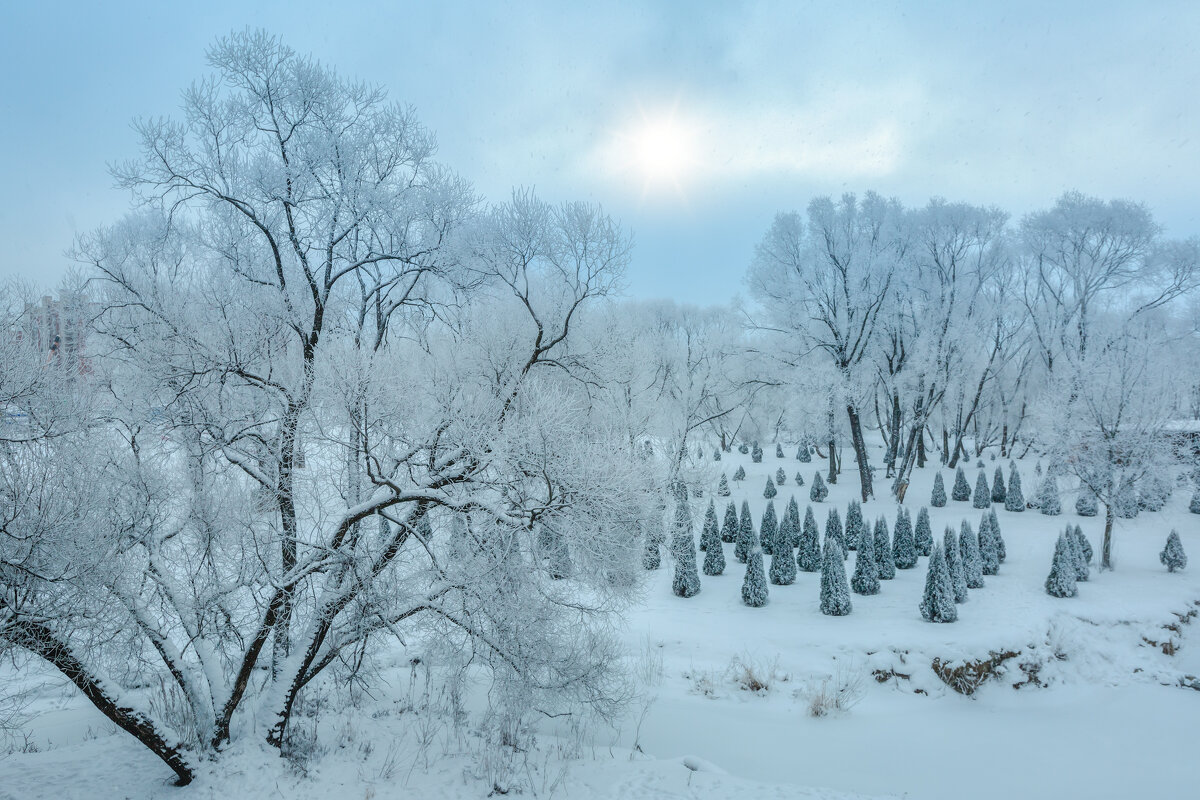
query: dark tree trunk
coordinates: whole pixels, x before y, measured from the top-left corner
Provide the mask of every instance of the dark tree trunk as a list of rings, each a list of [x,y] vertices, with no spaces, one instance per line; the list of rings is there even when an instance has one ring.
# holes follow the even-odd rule
[[[1102,542],[1100,570],[1112,570],[1111,553],[1111,544],[1114,519],[1114,514],[1111,503],[1106,503],[1105,527]]]
[[[855,408],[852,404],[848,404],[847,409],[850,425],[851,436],[860,472],[860,482],[862,502],[867,502],[869,498],[873,497],[873,486],[865,442],[862,431],[861,421]]]
[[[68,645],[60,640],[49,628],[36,622],[17,620],[6,625],[5,636],[19,646],[41,657],[71,681],[103,715],[119,727],[129,733],[163,761],[177,776],[177,785],[186,785],[192,781],[194,773],[184,754],[181,745],[168,743],[156,728],[152,720],[134,709],[121,705],[119,698],[110,692],[71,651]]]
[[[917,468],[924,468],[926,464],[925,431],[923,426],[922,426],[917,436]]]
[[[946,465],[950,457],[949,432],[944,426],[942,429],[942,442],[941,463]]]
[[[829,442],[828,470],[827,483],[832,484],[836,484],[837,480],[837,461],[835,443],[832,437]]]
[[[1007,451],[1008,425],[1006,421],[1003,426],[1000,441],[1000,455],[1002,459],[1007,456]]]

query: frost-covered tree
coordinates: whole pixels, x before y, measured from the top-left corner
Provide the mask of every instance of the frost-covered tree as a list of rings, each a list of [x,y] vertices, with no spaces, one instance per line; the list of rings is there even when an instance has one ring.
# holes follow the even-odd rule
[[[1025,509],[1025,501],[1022,489],[1020,475],[1014,464],[1010,468],[1010,473],[1004,506],[1006,511],[1015,512],[1023,512]]]
[[[850,550],[855,550],[858,546],[860,539],[866,535],[868,530],[861,511],[861,506],[857,500],[851,500],[848,507],[845,525],[845,545]]]
[[[910,569],[916,566],[918,559],[918,553],[912,523],[908,512],[902,505],[897,512],[897,517],[893,532],[893,557],[896,568],[901,569]]]
[[[978,534],[981,571],[984,576],[994,576],[998,574],[1000,563],[1000,551],[998,538],[992,526],[992,515],[985,512],[981,517]]]
[[[795,484],[797,487],[801,487],[805,485],[805,482],[800,472],[797,472],[794,477]]]
[[[1042,515],[1054,516],[1061,514],[1062,508],[1056,478],[1048,473],[1043,479],[1040,485],[1034,503]]]
[[[706,510],[699,547],[700,551],[707,551],[708,547],[714,545],[720,547],[720,534],[716,514],[714,501],[711,500]]]
[[[939,470],[935,475],[931,496],[930,505],[937,508],[945,507],[947,500],[942,474]]]
[[[973,497],[973,506],[978,509],[984,509],[989,508],[992,502],[991,491],[987,481],[986,474],[981,470],[978,475]]]
[[[850,583],[854,592],[863,595],[873,595],[879,593],[880,587],[878,574],[879,570],[875,555],[874,537],[870,535],[863,535],[860,539],[857,550],[854,573]]]
[[[820,569],[821,555],[820,534],[812,507],[807,506],[798,544],[796,557],[799,570],[806,572],[814,572]]]
[[[914,537],[916,550],[919,556],[929,556],[934,545],[930,520],[928,510],[925,506],[920,508],[914,531]]]
[[[735,543],[738,530],[738,521],[737,510],[734,502],[730,501],[726,507],[720,534],[721,541],[725,543]]]
[[[828,495],[828,490],[819,472],[815,472],[813,480],[810,489],[809,497],[811,502],[818,503],[823,502]]]
[[[797,503],[794,496],[790,496],[784,515],[787,522],[789,535],[788,542],[788,546],[793,549],[797,547],[801,531],[801,523]]]
[[[971,488],[965,476],[963,469],[960,465],[956,470],[955,480],[951,494],[951,498],[956,501],[967,501],[971,499]]]
[[[893,553],[893,547],[886,520],[883,516],[879,516],[875,524],[873,537],[874,543],[874,552],[879,580],[890,580],[894,578],[896,573],[896,566]]]
[[[1073,597],[1077,595],[1076,577],[1077,571],[1076,561],[1069,543],[1065,534],[1060,534],[1056,546],[1050,573],[1045,583],[1046,592],[1053,597],[1060,598]]]
[[[783,536],[778,536],[776,542],[776,546],[772,555],[769,576],[770,582],[777,585],[791,585],[796,581],[797,566],[790,541],[786,541]]]
[[[943,545],[943,553],[950,575],[956,603],[962,603],[968,601],[969,595],[965,572],[961,558],[960,550],[956,534],[952,527],[948,526],[944,530]]]
[[[745,563],[751,549],[759,546],[758,536],[755,530],[749,507],[748,501],[743,501],[741,508],[737,537],[735,544],[735,559],[740,563]]]
[[[760,607],[765,606],[768,600],[768,586],[763,564],[763,553],[761,548],[756,546],[751,549],[746,562],[746,570],[741,592],[743,603],[751,607]]]
[[[990,524],[991,534],[995,539],[1000,562],[1003,563],[1006,559],[1006,544],[1001,531],[997,514],[994,508],[988,513]]]
[[[766,555],[772,554],[775,549],[778,530],[778,520],[773,500],[769,500],[765,507],[759,528],[759,537],[760,545]]]
[[[778,493],[775,485],[770,476],[768,476],[766,480],[765,487],[763,493],[764,498],[769,500],[775,497]]]
[[[962,520],[959,538],[960,556],[968,589],[984,588],[983,567],[979,544],[976,534],[967,520]]]
[[[691,515],[687,505],[686,497],[682,497],[677,501],[673,524],[671,549],[675,564],[672,586],[673,593],[678,597],[689,598],[699,593],[700,587],[695,544]],[[715,512],[712,520],[715,528]]]
[[[827,538],[822,559],[820,598],[820,609],[823,614],[835,616],[848,615],[852,610],[852,604],[845,571],[845,555],[841,549],[837,538],[831,539]]]
[[[1075,508],[1076,512],[1079,516],[1090,517],[1097,515],[1099,502],[1095,494],[1084,486],[1080,491],[1076,501]]]
[[[761,463],[763,456],[763,452],[757,441],[753,444],[751,452],[752,463]]]
[[[736,482],[744,480],[746,477],[746,473],[743,466],[739,465],[733,476],[733,480]]]
[[[1007,493],[1006,486],[1003,475],[1002,468],[997,466],[994,473],[992,487],[991,498],[993,503],[1002,504],[1005,502]]]
[[[1075,577],[1077,581],[1086,582],[1090,576],[1090,572],[1088,564],[1089,559],[1084,554],[1083,543],[1081,542],[1082,536],[1076,536],[1075,529],[1069,525],[1065,529],[1064,534],[1070,547],[1072,557],[1075,568]]]
[[[1178,532],[1172,529],[1168,537],[1164,548],[1160,553],[1160,561],[1167,567],[1169,572],[1185,569],[1187,565],[1187,559]]]
[[[1189,512],[1195,514],[1200,514],[1200,489],[1197,489],[1192,496],[1189,505]]]
[[[926,582],[921,602],[919,606],[921,614],[926,621],[944,623],[957,621],[957,609],[951,575],[941,547],[935,545],[929,560]]]
[[[776,448],[776,458],[781,459],[785,458],[783,451],[781,443],[777,443]]]
[[[796,460],[802,463],[811,463],[811,456],[808,444],[801,444],[797,450]]]
[[[662,535],[657,532],[658,526],[650,525],[643,539],[642,567],[647,570],[657,570],[661,565],[661,557]]]
[[[722,497],[729,497],[731,493],[727,477],[724,473],[722,473],[717,490],[717,496]]]
[[[787,477],[786,474],[782,468],[779,468],[775,474],[775,484],[778,486],[782,486],[786,484]]]
[[[1074,534],[1077,545],[1085,565],[1091,563],[1094,556],[1094,552],[1089,540],[1083,533],[1081,526],[1075,524],[1074,529]]]
[[[847,557],[848,550],[845,547],[844,531],[837,508],[831,508],[827,516],[825,531],[825,544],[832,540],[838,543],[839,550],[843,553],[843,558]]]
[[[749,445],[743,442],[738,447],[739,453],[744,455],[749,453],[750,451]]]

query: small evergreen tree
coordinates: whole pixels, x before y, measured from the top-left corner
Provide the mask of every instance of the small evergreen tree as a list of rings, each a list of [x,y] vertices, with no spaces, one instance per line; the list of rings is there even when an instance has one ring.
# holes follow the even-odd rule
[[[845,546],[844,532],[839,513],[835,507],[830,509],[827,519],[825,531],[825,543],[827,547],[830,541],[836,541],[840,550],[843,554],[843,558],[848,558]]]
[[[779,468],[775,475],[775,481],[776,485],[781,486],[785,485],[787,479],[786,474],[782,468]]]
[[[979,589],[984,587],[982,564],[979,543],[975,533],[970,524],[967,520],[962,520],[959,538],[960,556],[968,589]]]
[[[955,603],[961,603],[966,602],[969,596],[965,574],[961,559],[959,547],[956,535],[952,527],[948,526],[944,530],[943,547],[943,553],[951,578],[951,584],[954,591]]]
[[[717,496],[722,497],[730,497],[731,492],[726,474],[722,473],[717,490]]]
[[[1189,504],[1189,512],[1195,514],[1200,514],[1200,489],[1196,489],[1193,494]]]
[[[1075,525],[1074,530],[1076,541],[1085,564],[1090,564],[1093,558],[1094,553],[1089,541],[1083,533],[1081,526]]]
[[[1057,598],[1073,597],[1077,595],[1076,578],[1076,569],[1071,548],[1064,533],[1059,535],[1056,545],[1050,573],[1045,583],[1046,592],[1050,595]]]
[[[706,511],[700,541],[700,550],[706,552],[709,546],[720,546],[720,534],[716,514],[714,501],[711,499]]]
[[[801,444],[798,448],[796,458],[800,463],[811,463],[811,456],[808,444]]]
[[[1025,502],[1021,485],[1020,475],[1014,464],[1010,468],[1010,473],[1005,502],[1005,510],[1012,512],[1023,512],[1025,509]]]
[[[763,493],[764,498],[769,500],[775,497],[778,493],[774,483],[769,475],[768,475]]]
[[[942,475],[939,470],[935,475],[931,497],[930,505],[934,507],[943,507],[947,504],[947,499]]]
[[[1140,487],[1138,503],[1141,510],[1152,512],[1159,512],[1172,492],[1172,486],[1157,473],[1151,473]]]
[[[852,605],[845,572],[844,560],[845,556],[840,547],[837,539],[827,538],[822,559],[820,602],[821,612],[826,615],[841,616],[851,613]]]
[[[739,445],[739,452],[744,455],[750,452],[749,446],[744,442]]]
[[[794,479],[796,487],[801,487],[805,485],[804,480],[800,472],[796,472]]]
[[[751,549],[759,546],[758,539],[750,513],[748,501],[743,501],[739,521],[738,532],[735,544],[735,559],[740,563],[745,563]]]
[[[714,546],[710,546],[705,552],[705,557],[703,562],[702,569],[705,575],[714,576],[723,574],[726,564],[726,559],[720,542],[718,541]]]
[[[776,456],[779,460],[784,458],[784,453],[781,444],[777,443],[776,448]]]
[[[1160,553],[1160,562],[1167,566],[1169,572],[1185,569],[1187,565],[1187,558],[1182,545],[1181,540],[1176,530],[1172,530],[1168,537],[1164,548]]]
[[[820,472],[816,472],[810,488],[810,501],[816,503],[823,502],[828,495],[828,491],[822,478]]]
[[[812,508],[808,505],[797,549],[797,566],[801,571],[814,572],[821,568],[821,559],[820,535]]]
[[[1074,560],[1076,572],[1075,576],[1077,581],[1083,582],[1089,579],[1090,573],[1088,564],[1089,558],[1085,557],[1083,546],[1082,535],[1077,536],[1075,530],[1072,526],[1068,525],[1065,531],[1065,535],[1070,546]]]
[[[914,533],[915,544],[917,553],[921,556],[929,556],[934,545],[928,510],[926,507],[922,507],[919,511]]]
[[[986,576],[994,576],[998,574],[1000,562],[998,541],[992,527],[992,514],[985,513],[981,517],[978,536],[982,574]]]
[[[1060,515],[1062,510],[1056,478],[1047,474],[1040,484],[1036,500],[1036,506],[1042,515],[1055,516]]]
[[[910,569],[916,566],[918,557],[912,524],[906,508],[898,507],[897,517],[893,532],[893,543],[892,548],[895,567],[899,569]]]
[[[790,496],[788,504],[785,513],[788,523],[791,536],[789,540],[789,546],[793,548],[797,547],[801,532],[801,524],[798,509],[798,505],[794,496]]]
[[[776,534],[772,544],[772,555],[776,555],[781,551],[786,549],[790,555],[795,541],[798,537],[798,533],[793,527],[792,519],[789,510],[786,506],[784,511],[779,518],[779,522]]]
[[[1137,488],[1131,480],[1124,480],[1118,490],[1117,495],[1113,502],[1113,512],[1118,518],[1129,519],[1137,517],[1140,510],[1138,492]]]
[[[926,621],[942,623],[956,622],[957,618],[957,611],[951,575],[940,546],[934,546],[929,562],[924,592],[919,608],[922,616]]]
[[[960,465],[956,470],[955,482],[951,494],[952,499],[956,501],[966,501],[971,499],[971,488],[965,476],[963,469]]]
[[[742,587],[742,600],[748,607],[761,607],[766,605],[768,598],[768,588],[763,565],[763,553],[760,547],[754,547],[750,552],[747,559],[746,571]]]
[[[790,543],[785,546],[782,535],[776,539],[776,546],[771,559],[769,574],[770,582],[777,585],[791,585],[796,581],[797,567]]]
[[[896,572],[896,566],[893,553],[893,547],[885,517],[880,516],[875,523],[874,532],[874,552],[879,580],[889,580],[894,579]]]
[[[880,589],[878,573],[878,567],[875,556],[874,540],[872,536],[862,535],[857,551],[854,574],[851,580],[851,587],[855,593],[866,595],[873,595],[878,593]]]
[[[1005,502],[1007,492],[1002,470],[1000,466],[996,466],[994,474],[992,488],[992,502],[1001,504]]]
[[[741,481],[745,479],[746,475],[745,471],[743,467],[739,465],[733,476],[733,481]]]
[[[1076,513],[1080,516],[1091,517],[1098,515],[1098,498],[1091,490],[1086,487],[1082,487],[1077,498],[1075,506]]]
[[[778,521],[773,501],[768,501],[759,528],[759,543],[766,555],[773,554],[778,527]]]
[[[661,565],[661,557],[660,552],[661,536],[655,533],[656,527],[652,527],[651,531],[647,532],[644,538],[643,567],[647,570],[657,570]]]
[[[973,497],[973,506],[978,509],[986,509],[990,507],[991,503],[991,490],[988,485],[986,475],[983,471],[979,471]]]
[[[845,545],[848,550],[856,550],[859,540],[865,535],[867,528],[861,512],[861,507],[858,501],[852,499],[849,503],[845,526]]]
[[[722,460],[722,455],[720,449],[713,450],[713,461],[717,462]]]
[[[672,591],[677,597],[689,598],[699,593],[700,583],[697,568],[696,552],[690,512],[685,501],[677,502],[673,527],[672,552],[675,562],[675,570],[672,585]],[[713,520],[715,525],[715,512]]]
[[[758,442],[754,442],[751,451],[751,456],[753,463],[761,463],[763,456],[763,452]]]
[[[737,510],[734,502],[730,501],[726,507],[720,535],[721,541],[725,543],[735,543],[738,529],[738,521]]]
[[[989,513],[991,533],[996,542],[998,555],[1000,563],[1004,563],[1006,559],[1006,545],[1002,535],[997,515],[993,508]]]

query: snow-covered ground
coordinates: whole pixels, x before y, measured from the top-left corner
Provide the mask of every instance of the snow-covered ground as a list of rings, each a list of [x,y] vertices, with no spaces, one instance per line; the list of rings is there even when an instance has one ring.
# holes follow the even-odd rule
[[[1176,528],[1193,559],[1200,558],[1200,516],[1186,512],[1190,491],[1180,488],[1161,511],[1118,522],[1113,549],[1116,571],[1092,574],[1075,599],[1053,599],[1042,590],[1059,530],[1078,522],[1098,553],[1104,518],[1076,516],[1069,482],[1063,479],[1063,516],[997,511],[1009,555],[1001,570],[959,607],[960,621],[945,626],[924,622],[917,611],[927,560],[885,582],[876,597],[853,595],[854,613],[837,619],[819,613],[819,573],[799,573],[794,586],[771,586],[768,606],[756,609],[741,604],[743,569],[726,544],[727,573],[702,579],[702,593],[686,600],[670,593],[671,564],[651,576],[643,602],[623,623],[633,670],[643,682],[643,695],[619,726],[576,731],[546,722],[525,750],[493,764],[433,715],[397,702],[405,690],[401,670],[375,705],[328,714],[321,724],[317,757],[302,771],[245,744],[185,789],[170,787],[168,771],[128,737],[117,733],[73,694],[51,685],[35,693],[31,741],[39,751],[0,757],[0,798],[211,797],[478,797],[519,784],[527,796],[595,798],[696,797],[1126,798],[1195,796],[1200,790],[1200,760],[1193,757],[1200,693],[1179,685],[1200,672],[1200,635],[1188,612],[1200,608],[1200,565],[1169,575],[1157,558],[1169,531]],[[712,478],[745,466],[747,479],[732,484],[732,498],[717,498],[718,520],[728,499],[749,501],[757,524],[762,517],[765,478],[782,466],[789,477],[774,501],[780,514],[795,493],[803,517],[813,473],[824,465],[774,457],[772,445],[759,465],[739,453],[725,454]],[[930,667],[935,658],[954,665],[1010,653],[999,672],[970,697],[952,691]],[[849,464],[826,502],[813,505],[821,529],[831,505],[845,518],[846,503],[858,493],[858,476]],[[929,508],[934,536],[967,518],[977,530],[981,511],[952,499],[944,509]],[[928,501],[935,469],[918,470],[907,498],[912,514]],[[809,713],[815,698],[839,691],[850,701],[820,718]],[[884,498],[864,504],[864,518],[894,520],[895,505]],[[1032,458],[1020,464],[1027,498],[1037,486]],[[695,501],[698,524],[713,492]],[[888,497],[881,469],[875,493]],[[750,673],[767,688],[747,690]],[[965,470],[972,486],[977,472],[973,462]],[[792,485],[798,469],[807,485]],[[987,475],[1001,462],[985,460]],[[949,490],[954,472],[942,473]]]

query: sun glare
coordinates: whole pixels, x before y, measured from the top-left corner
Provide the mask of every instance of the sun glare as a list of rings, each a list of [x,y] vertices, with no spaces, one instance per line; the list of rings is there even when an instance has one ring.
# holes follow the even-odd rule
[[[688,179],[694,177],[699,168],[698,139],[695,127],[673,112],[656,116],[644,114],[621,138],[622,160],[626,169],[641,179],[643,194],[657,193],[667,190],[673,190],[682,196]]]

